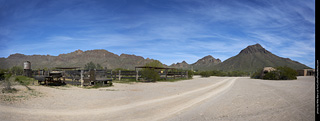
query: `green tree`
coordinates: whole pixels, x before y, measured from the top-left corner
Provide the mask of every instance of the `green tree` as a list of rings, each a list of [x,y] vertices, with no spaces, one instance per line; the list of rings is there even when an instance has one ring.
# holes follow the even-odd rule
[[[15,75],[22,75],[23,73],[23,68],[20,66],[13,66],[10,70],[11,73]]]
[[[153,67],[163,67],[163,65],[160,61],[156,60],[155,60],[151,62],[150,62],[145,65],[146,67],[150,67],[150,68],[146,68],[142,69],[141,74],[143,78],[149,81],[156,81],[160,80],[160,76],[156,70],[157,69],[151,68]]]
[[[99,64],[97,64],[96,67],[96,69],[100,70],[105,69]]]
[[[156,60],[153,60],[153,61],[146,64],[145,66],[154,67],[163,67],[163,65],[160,61]]]
[[[96,69],[96,66],[92,61],[88,63],[85,65],[85,70],[91,70]]]

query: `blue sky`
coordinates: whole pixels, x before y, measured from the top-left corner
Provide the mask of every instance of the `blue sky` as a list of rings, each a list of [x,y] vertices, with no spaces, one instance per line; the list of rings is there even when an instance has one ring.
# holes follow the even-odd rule
[[[243,49],[249,45],[260,43],[264,48],[281,57],[290,58],[314,68],[315,64],[315,0],[309,0],[193,0],[0,0],[0,57],[7,57],[11,54],[18,53],[29,55],[37,54],[44,55],[58,55],[64,53],[69,53],[79,49],[84,50],[101,49],[105,49],[116,54],[133,54],[149,58],[157,59],[168,65],[185,60],[189,64],[195,62],[206,55],[210,55],[223,61],[231,57],[236,55]]]

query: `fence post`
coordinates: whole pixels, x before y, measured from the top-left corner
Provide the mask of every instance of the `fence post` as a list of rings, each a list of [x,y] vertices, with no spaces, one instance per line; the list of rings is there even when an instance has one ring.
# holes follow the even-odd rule
[[[165,69],[165,80],[167,80],[168,69]]]
[[[81,83],[81,87],[83,87],[84,80],[83,79],[83,70],[81,70],[81,77],[80,81]]]
[[[188,79],[188,71],[186,71],[186,79]]]
[[[112,71],[111,69],[110,76],[111,74],[111,79],[113,79],[112,75],[113,75]],[[108,78],[108,77],[107,76],[107,78]]]
[[[139,71],[137,69],[136,71],[136,81],[138,81],[138,77],[139,78],[138,76],[140,75],[138,75]]]
[[[119,78],[118,76],[120,82],[121,78],[121,70],[119,70],[119,76],[118,74]]]

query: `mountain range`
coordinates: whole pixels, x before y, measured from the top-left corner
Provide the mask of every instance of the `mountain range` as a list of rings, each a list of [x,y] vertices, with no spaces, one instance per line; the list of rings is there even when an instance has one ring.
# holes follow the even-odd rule
[[[10,55],[8,58],[0,58],[0,68],[4,69],[6,68],[10,68],[14,66],[23,66],[23,61],[30,61],[33,69],[51,68],[58,67],[84,67],[84,65],[90,62],[97,63],[109,69],[121,68],[126,69],[134,69],[135,66],[141,66],[154,60],[147,58],[146,59],[140,56],[125,54],[117,55],[106,50],[101,49],[99,50],[89,50],[87,51],[77,50],[73,52],[65,54],[61,54],[57,56],[45,55],[29,55],[19,54],[19,53]],[[269,66],[273,67],[280,66],[286,66],[290,67],[294,69],[304,69],[309,67],[296,61],[294,61],[288,58],[283,58],[273,54],[267,50],[263,48],[260,44],[254,44],[256,45],[251,45],[244,49],[237,55],[230,58],[222,62],[220,59],[212,57],[211,55],[206,56],[200,59],[196,63],[189,64],[184,61],[180,63],[176,63],[169,66],[163,65],[166,67],[170,67],[183,69],[202,70],[212,70],[235,71],[241,71],[252,72],[264,67]]]
[[[307,69],[311,67],[309,67],[296,61],[294,61],[288,58],[283,58],[276,55],[275,55],[261,46],[260,44],[254,44],[256,45],[251,45],[240,51],[240,53],[222,62],[218,59],[216,59],[211,56],[210,55],[203,58],[192,64],[188,64],[184,62],[171,65],[172,67],[188,69],[201,70],[213,70],[232,71],[238,71],[253,72],[264,67],[269,67],[286,66],[297,70],[302,69]]]
[[[90,62],[94,63],[99,64],[103,67],[107,67],[109,69],[121,68],[128,69],[134,69],[135,66],[140,65],[144,65],[154,60],[149,58],[145,59],[143,57],[134,55],[122,54],[120,56],[110,52],[106,50],[87,50],[89,51],[76,50],[76,51],[66,54],[61,54],[57,56],[43,55],[33,55],[13,54],[11,55],[7,58],[0,58],[0,67],[3,68],[10,68],[14,66],[22,66],[24,61],[30,61],[32,69],[54,68],[55,67],[84,67],[84,65]]]

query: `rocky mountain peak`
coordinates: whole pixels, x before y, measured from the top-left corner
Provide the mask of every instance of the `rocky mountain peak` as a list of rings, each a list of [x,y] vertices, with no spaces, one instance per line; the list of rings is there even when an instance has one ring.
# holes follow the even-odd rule
[[[185,61],[180,62],[183,64],[189,64]]]
[[[253,53],[271,53],[268,51],[259,44],[258,43],[254,45],[251,45],[242,50],[241,49],[240,55],[242,53],[246,54]]]
[[[123,54],[123,52],[120,56],[121,58],[130,59],[139,59],[143,60],[144,58],[142,56],[138,56],[133,54]]]
[[[18,53],[14,53],[16,54],[12,54],[7,58],[19,58],[26,57],[26,55]]]
[[[83,52],[83,51],[79,49],[74,52],[74,53],[78,54],[82,54]]]
[[[202,58],[203,59],[209,59],[207,60],[212,59],[216,59],[210,55],[208,55]]]
[[[198,60],[195,64],[202,64],[215,63],[219,63],[222,61],[220,59],[216,59],[210,55],[204,57],[203,58]]]
[[[189,66],[189,65],[186,61],[182,61],[180,64],[179,62],[175,64],[174,62],[172,65],[170,65],[171,67],[180,68],[188,68]]]

